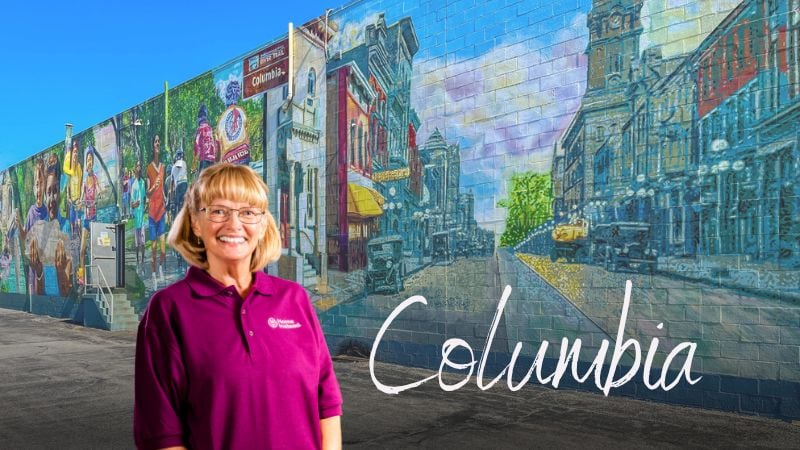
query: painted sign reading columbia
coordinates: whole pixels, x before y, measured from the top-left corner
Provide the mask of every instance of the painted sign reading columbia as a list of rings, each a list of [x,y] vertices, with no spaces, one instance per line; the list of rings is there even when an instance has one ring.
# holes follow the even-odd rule
[[[253,54],[244,59],[244,68],[243,72],[244,80],[244,98],[248,98],[264,92],[267,90],[288,82],[289,48],[288,39],[285,39]]]

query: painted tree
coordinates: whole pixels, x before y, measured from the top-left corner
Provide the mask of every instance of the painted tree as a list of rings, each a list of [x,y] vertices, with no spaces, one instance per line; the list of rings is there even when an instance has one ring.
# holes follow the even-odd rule
[[[212,73],[209,71],[187,82],[181,84],[170,90],[169,97],[169,129],[168,146],[170,153],[170,161],[174,160],[174,155],[178,148],[183,148],[185,159],[189,168],[194,167],[194,160],[193,149],[195,134],[197,127],[197,116],[201,103],[206,106],[209,119],[215,123],[217,118],[221,115],[225,107],[222,101],[216,94]]]
[[[526,172],[513,175],[509,183],[509,198],[501,200],[497,203],[497,207],[508,208],[505,229],[500,239],[500,246],[512,246],[523,240],[531,230],[552,218],[552,191],[550,175],[531,172]]]

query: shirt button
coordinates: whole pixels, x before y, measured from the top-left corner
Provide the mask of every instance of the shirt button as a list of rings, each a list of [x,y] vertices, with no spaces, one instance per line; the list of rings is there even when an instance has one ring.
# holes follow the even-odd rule
[[[249,336],[252,336],[250,337],[254,336],[254,332],[253,331],[249,331]]]
[[[246,309],[242,309],[241,312],[241,314],[246,314]]]

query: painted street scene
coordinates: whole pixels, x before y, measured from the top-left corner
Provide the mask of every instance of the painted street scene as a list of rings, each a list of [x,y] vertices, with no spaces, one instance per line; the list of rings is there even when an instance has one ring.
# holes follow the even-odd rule
[[[449,359],[462,365],[485,360],[485,377],[495,377],[508,367],[518,382],[538,356],[545,375],[553,372],[570,350],[581,375],[594,363],[639,371],[618,393],[638,398],[794,420],[800,418],[800,20],[800,0],[735,0],[686,2],[639,0],[401,2],[393,5],[365,0],[329,11],[224,64],[173,86],[165,84],[156,96],[84,130],[67,129],[64,140],[0,172],[0,307],[56,317],[107,330],[134,330],[153,293],[184,277],[188,266],[165,241],[190,185],[204,169],[220,162],[250,165],[269,185],[269,210],[279,227],[282,255],[266,271],[305,286],[334,354],[368,356],[374,343],[378,361],[439,370],[445,341],[455,337],[465,342]],[[378,332],[401,303],[414,295],[426,298],[400,312],[377,343]],[[668,392],[647,386],[650,375],[682,382]],[[593,377],[580,384],[568,375],[562,384],[597,392]],[[614,346],[633,341],[617,356]]]

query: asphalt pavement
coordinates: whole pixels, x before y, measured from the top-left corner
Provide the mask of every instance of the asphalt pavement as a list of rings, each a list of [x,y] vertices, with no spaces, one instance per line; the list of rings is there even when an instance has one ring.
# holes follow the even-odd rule
[[[366,358],[336,357],[335,367],[344,396],[343,436],[346,448],[455,448],[460,449],[577,448],[800,448],[800,424],[756,417],[696,409],[567,390],[556,390],[530,385],[511,393],[502,382],[484,392],[476,386],[474,377],[458,391],[444,392],[435,379],[397,395],[385,395],[374,386]],[[112,332],[86,328],[56,319],[0,308],[0,449],[133,449],[132,428],[134,331]],[[428,370],[378,363],[374,375],[385,385],[402,385],[436,374]],[[445,374],[445,381],[452,384],[461,379],[455,374]]]

